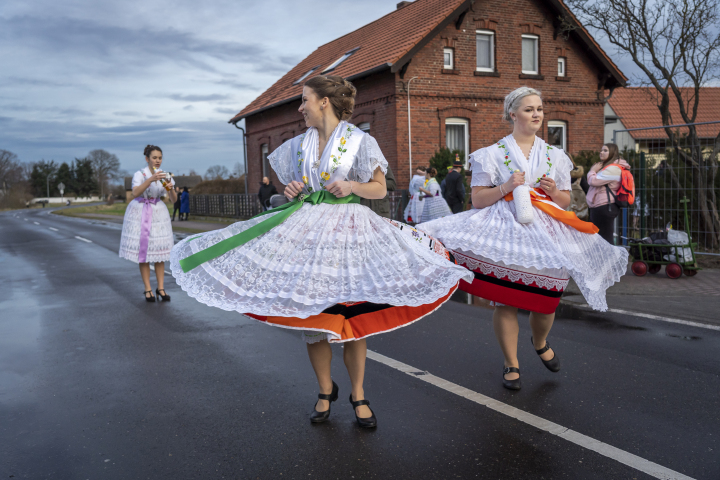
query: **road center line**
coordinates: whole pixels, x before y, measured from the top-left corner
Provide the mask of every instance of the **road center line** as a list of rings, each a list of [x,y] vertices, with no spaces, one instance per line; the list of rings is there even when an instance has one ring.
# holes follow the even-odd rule
[[[51,227],[47,227],[51,230],[56,232],[60,231],[58,229]]]
[[[93,243],[92,241],[79,236],[75,236],[75,238],[88,243]]]
[[[701,328],[720,331],[720,325],[713,325],[690,321],[669,317],[660,316],[656,315],[633,311],[609,308],[608,312],[651,319],[655,320]],[[581,305],[574,305],[588,311],[592,309],[586,303]]]
[[[40,225],[40,223],[38,222],[34,222],[36,221],[32,222],[36,225]]]
[[[474,402],[544,431],[562,438],[570,442],[609,458],[656,478],[666,480],[693,480],[692,478],[625,451],[519,409],[428,373],[370,350],[367,350],[367,357],[371,359]]]

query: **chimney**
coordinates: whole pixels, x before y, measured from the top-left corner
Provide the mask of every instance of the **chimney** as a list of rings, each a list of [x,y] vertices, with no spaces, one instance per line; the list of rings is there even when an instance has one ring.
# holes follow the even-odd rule
[[[410,1],[402,1],[398,3],[397,4],[397,10],[398,10],[414,2]]]

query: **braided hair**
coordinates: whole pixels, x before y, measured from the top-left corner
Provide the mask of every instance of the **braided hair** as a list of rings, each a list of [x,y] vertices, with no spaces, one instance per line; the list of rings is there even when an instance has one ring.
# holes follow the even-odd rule
[[[320,99],[328,98],[335,114],[341,120],[347,120],[351,118],[353,113],[355,103],[356,89],[352,83],[339,76],[331,75],[320,75],[312,78],[305,82],[304,86],[311,88]]]
[[[149,158],[152,152],[158,150],[162,155],[162,151],[160,147],[153,145],[147,145],[144,150],[144,154],[146,158]]]

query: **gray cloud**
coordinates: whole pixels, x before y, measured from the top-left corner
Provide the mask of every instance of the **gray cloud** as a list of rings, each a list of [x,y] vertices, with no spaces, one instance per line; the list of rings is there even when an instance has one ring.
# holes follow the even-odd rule
[[[171,99],[184,102],[204,102],[226,100],[232,98],[228,95],[218,94],[196,95],[168,94],[170,95],[157,95],[160,97],[170,98]]]
[[[226,114],[234,115],[238,113],[238,111],[237,109],[227,108],[216,108],[215,111],[219,113]]]
[[[137,117],[141,116],[141,113],[134,111],[116,111],[118,112],[113,112],[113,115],[118,116]]]

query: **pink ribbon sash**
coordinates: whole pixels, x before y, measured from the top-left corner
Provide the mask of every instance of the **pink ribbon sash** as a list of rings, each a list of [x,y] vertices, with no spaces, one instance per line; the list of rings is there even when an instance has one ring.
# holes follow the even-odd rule
[[[157,198],[152,198],[138,197],[134,200],[144,204],[143,207],[141,217],[141,230],[139,250],[139,263],[147,263],[147,253],[149,241],[149,237],[152,224],[152,208],[151,204],[155,204],[161,199]]]

